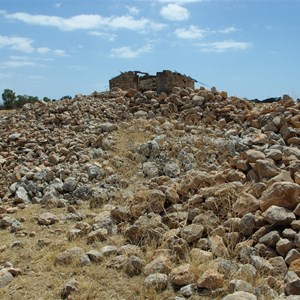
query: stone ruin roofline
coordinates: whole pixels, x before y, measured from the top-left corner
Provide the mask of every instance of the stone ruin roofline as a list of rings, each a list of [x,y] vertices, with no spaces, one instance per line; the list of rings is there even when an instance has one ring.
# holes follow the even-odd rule
[[[164,70],[161,72],[157,72],[156,75],[150,75],[149,73],[135,70],[137,71],[130,71],[122,72],[118,75],[109,80],[110,89],[114,87],[118,87],[125,90],[132,88],[142,91],[149,90],[155,90],[159,93],[164,92],[170,93],[173,87],[177,86],[183,88],[195,88],[195,82],[199,82],[198,81],[184,74],[180,74],[180,73],[176,71]]]
[[[149,73],[140,71],[130,71],[124,72],[120,71],[120,74],[124,74],[132,72],[133,73],[136,75],[141,74],[148,76],[155,77],[157,76],[157,73],[161,73],[162,72],[157,72],[156,75],[150,75]],[[176,71],[172,72],[173,71],[163,70],[162,73],[165,72],[170,72],[174,74],[188,78],[194,81],[195,82],[199,82],[195,79],[194,79],[191,77],[184,74],[182,74]]]

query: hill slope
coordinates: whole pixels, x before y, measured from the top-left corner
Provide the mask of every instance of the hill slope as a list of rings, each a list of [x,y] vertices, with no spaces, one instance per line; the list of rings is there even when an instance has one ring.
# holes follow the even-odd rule
[[[0,114],[0,222],[1,234],[0,257],[0,299],[129,299],[238,299],[283,299],[289,295],[300,294],[300,270],[299,235],[300,131],[299,105],[287,96],[275,103],[251,103],[212,88],[211,91],[174,88],[172,94],[156,94],[151,91],[140,93],[133,90],[125,91],[115,88],[109,92],[77,97],[54,103],[36,103],[12,114]]]

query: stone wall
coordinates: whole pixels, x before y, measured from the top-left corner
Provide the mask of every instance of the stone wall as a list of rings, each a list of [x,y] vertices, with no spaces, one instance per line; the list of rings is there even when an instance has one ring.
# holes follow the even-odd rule
[[[111,90],[114,87],[118,87],[124,90],[127,90],[131,88],[138,90],[139,88],[139,77],[136,72],[130,71],[128,72],[122,73],[119,75],[109,80],[109,86]]]
[[[157,93],[166,92],[167,94],[172,92],[172,88],[175,87],[186,88],[191,87],[189,88],[194,88],[194,80],[190,77],[176,73],[166,70],[165,70],[161,72],[157,72],[156,80],[157,84]]]
[[[143,92],[147,90],[154,90],[159,94],[165,92],[168,94],[172,92],[173,87],[187,88],[189,87],[194,89],[194,84],[195,80],[188,76],[166,70],[161,71],[163,72],[157,72],[156,76],[143,73],[136,71],[131,71],[123,73],[111,79],[109,82],[110,90],[114,87],[118,87],[125,90],[132,88]],[[145,74],[145,75],[139,77],[138,73]]]
[[[143,92],[149,90],[151,90],[156,91],[156,87],[157,85],[156,80],[156,76],[152,75],[146,75],[139,78],[139,91]]]

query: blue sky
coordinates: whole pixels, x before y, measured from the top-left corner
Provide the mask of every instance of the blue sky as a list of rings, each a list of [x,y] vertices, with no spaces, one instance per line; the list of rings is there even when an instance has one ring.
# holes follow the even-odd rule
[[[108,89],[108,80],[123,71],[138,70],[152,74],[165,69],[180,72],[210,86],[216,86],[218,90],[226,90],[232,96],[262,99],[287,93],[295,98],[300,97],[300,0],[117,0],[69,0],[61,1],[39,0],[32,1],[20,0],[0,0],[0,93],[6,88],[12,89],[18,94],[24,94],[42,97],[59,98],[65,95],[87,94]]]

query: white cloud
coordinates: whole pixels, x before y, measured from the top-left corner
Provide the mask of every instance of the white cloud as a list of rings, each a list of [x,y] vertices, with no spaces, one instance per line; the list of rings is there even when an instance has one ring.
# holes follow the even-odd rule
[[[54,52],[53,53],[58,56],[68,56],[65,50],[57,49],[52,51]]]
[[[1,36],[0,34],[0,48],[4,48],[7,47],[7,48],[23,52],[27,52],[27,53],[35,51],[32,45],[33,41],[32,39],[21,37],[15,37]]]
[[[204,37],[207,31],[199,28],[199,27],[192,25],[191,25],[187,28],[179,28],[175,30],[175,33],[178,38],[185,39],[200,39]]]
[[[54,6],[56,8],[60,8],[62,4],[63,3],[55,3]]]
[[[19,56],[13,55],[9,57],[11,58],[9,59],[14,60],[24,60],[22,61],[27,60],[30,59],[26,56]]]
[[[29,57],[25,56],[19,56],[13,55],[9,57],[9,61],[4,62],[0,63],[0,67],[3,68],[13,68],[37,66],[37,63],[31,60]]]
[[[62,30],[90,29],[95,27],[108,21],[107,20],[97,15],[79,15],[69,18],[64,18],[56,16],[40,15],[33,15],[26,13],[18,12],[20,13],[7,14],[4,16],[8,19],[21,21],[25,23],[30,24],[44,26],[49,26],[56,27]]]
[[[124,29],[141,31],[150,30],[148,29],[156,30],[160,30],[166,26],[160,23],[153,22],[145,18],[136,19],[129,15],[120,16],[116,17],[104,17],[100,15],[77,15],[69,18],[65,18],[57,16],[41,15],[34,15],[26,13],[21,12],[10,14],[0,12],[6,19],[21,21],[27,24],[56,27],[57,28],[64,31],[85,30],[91,30],[103,28],[118,29]]]
[[[185,8],[179,5],[174,3],[171,3],[167,5],[162,7],[160,13],[163,17],[169,20],[174,21],[183,21],[188,19],[189,17],[189,11]]]
[[[234,28],[236,27],[230,26],[232,27],[227,27],[221,30],[219,30],[220,33],[224,33],[225,34],[235,32],[239,29]]]
[[[3,48],[7,48],[27,53],[32,53],[36,51],[37,53],[42,54],[46,54],[50,53],[59,56],[67,56],[66,51],[61,49],[51,50],[50,48],[46,47],[41,47],[35,48],[31,45],[35,42],[33,40],[25,37],[17,37],[1,36],[0,34],[0,49]],[[14,58],[18,58],[19,61],[21,56],[14,56]]]
[[[172,3],[185,4],[198,2],[202,2],[204,0],[159,0],[159,2],[164,3]]]
[[[111,41],[114,41],[115,40],[117,36],[116,34],[108,33],[97,31],[90,31],[89,34],[90,35],[103,38],[104,39]]]
[[[38,47],[40,48],[36,48],[36,51],[40,54],[53,54],[57,56],[68,56],[65,50],[57,49],[53,50],[47,47]]]
[[[251,47],[252,45],[252,43],[248,42],[240,42],[232,40],[223,40],[225,41],[206,43],[201,43],[197,45],[200,46],[200,50],[204,52],[223,52],[233,50],[245,50]]]
[[[46,47],[39,47],[41,48],[37,48],[36,51],[41,54],[46,54],[50,52],[50,49]]]
[[[140,31],[146,31],[149,29],[156,30],[160,30],[164,28],[166,24],[152,22],[145,18],[137,19],[135,19],[131,16],[125,15],[127,16],[121,16],[112,18],[107,25],[109,27],[113,29],[124,29]]]
[[[12,61],[8,61],[0,64],[1,67],[14,68],[33,66],[36,66],[36,63],[31,61],[19,60],[10,60]]]
[[[137,15],[141,12],[140,11],[137,7],[133,6],[126,6],[126,7],[128,10],[129,14],[133,15]]]
[[[141,55],[146,53],[150,53],[152,49],[152,45],[148,44],[144,46],[145,47],[134,49],[129,46],[119,47],[121,48],[115,48],[111,49],[111,57],[115,57],[129,59],[135,58],[141,56]]]

